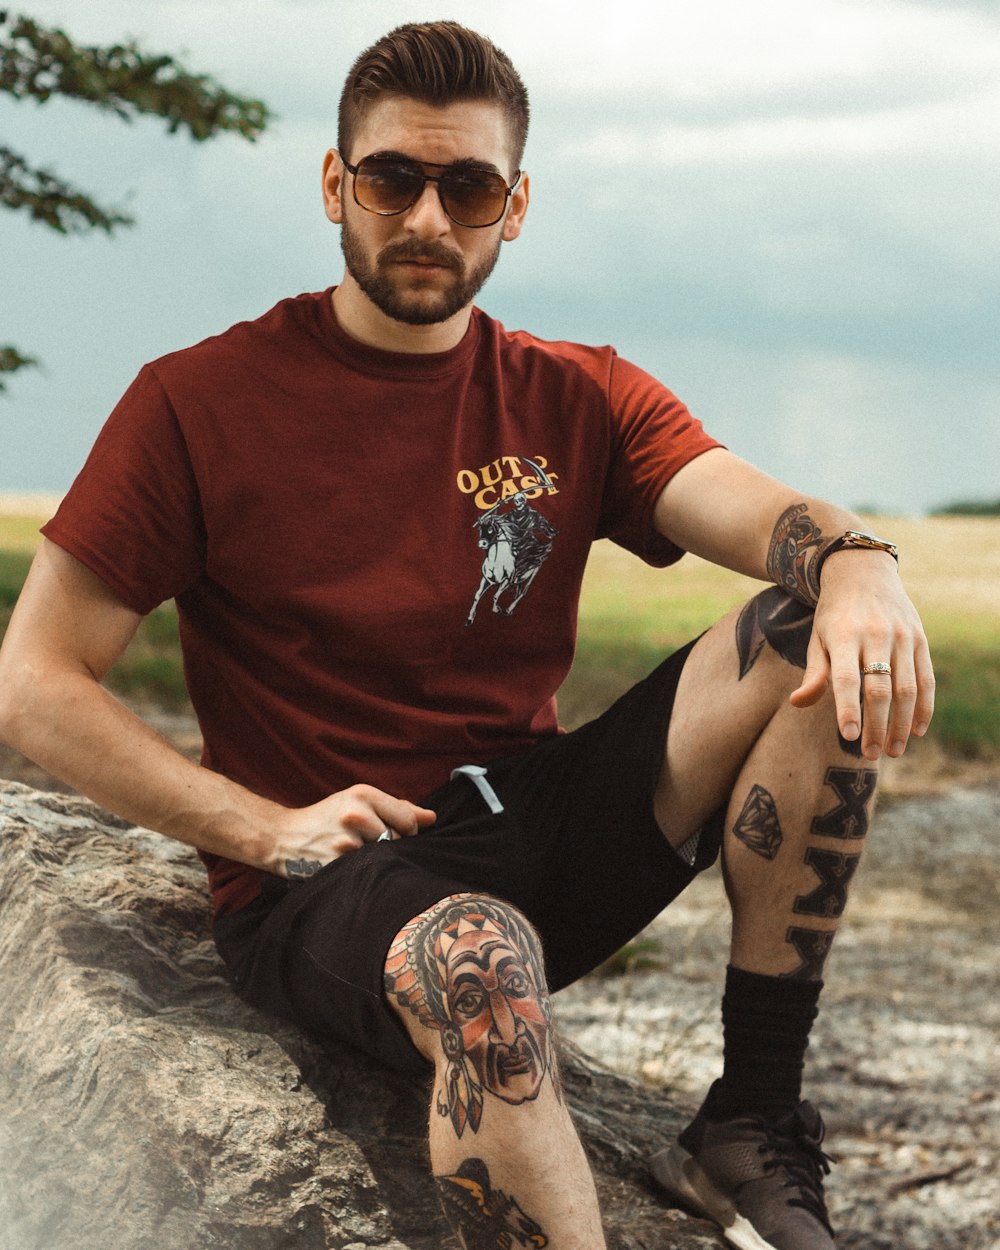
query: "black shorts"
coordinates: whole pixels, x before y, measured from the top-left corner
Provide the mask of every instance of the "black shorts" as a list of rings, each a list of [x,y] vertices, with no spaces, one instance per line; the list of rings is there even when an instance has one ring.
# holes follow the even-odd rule
[[[390,943],[405,923],[448,895],[477,891],[515,904],[539,932],[550,990],[559,990],[602,963],[651,921],[718,854],[722,829],[722,809],[678,853],[667,843],[653,815],[653,798],[679,675],[691,643],[616,701],[603,715],[571,733],[555,736],[524,753],[489,764],[486,777],[505,809],[496,815],[468,776],[457,777],[421,801],[437,813],[437,823],[410,838],[364,844],[302,882],[268,877],[260,900],[215,923],[215,940],[239,994],[257,1007],[291,1020],[315,1036],[353,1044],[400,1071],[422,1075],[428,1067],[382,993],[383,967]]]

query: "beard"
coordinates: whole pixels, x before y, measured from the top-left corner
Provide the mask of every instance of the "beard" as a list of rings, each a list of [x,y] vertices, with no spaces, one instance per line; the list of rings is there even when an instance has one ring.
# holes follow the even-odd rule
[[[471,303],[493,270],[500,252],[501,240],[497,237],[495,247],[470,270],[461,254],[439,243],[414,240],[385,246],[371,261],[361,240],[345,218],[342,223],[341,244],[347,270],[363,292],[381,312],[392,319],[411,325],[429,325],[446,321]],[[451,271],[453,280],[443,289],[405,287],[403,279],[392,271],[393,263],[417,259],[433,262]]]

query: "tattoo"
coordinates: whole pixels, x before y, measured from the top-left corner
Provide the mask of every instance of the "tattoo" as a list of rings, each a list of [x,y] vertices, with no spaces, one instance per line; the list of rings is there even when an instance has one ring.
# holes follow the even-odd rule
[[[807,515],[807,503],[797,503],[788,508],[779,519],[773,531],[766,560],[766,569],[769,577],[786,592],[807,605],[815,606],[819,598],[819,580],[815,571],[817,555],[825,543],[819,526]]]
[[[285,865],[286,877],[291,880],[304,880],[313,876],[323,865],[319,860],[310,860],[304,859],[286,860]]]
[[[809,847],[806,852],[804,862],[815,871],[821,882],[810,894],[799,896],[794,900],[793,909],[794,913],[827,918],[836,918],[842,915],[846,906],[848,887],[861,858],[860,854],[851,855]]]
[[[819,980],[822,976],[823,965],[832,945],[834,933],[794,927],[789,927],[786,933],[786,941],[794,947],[801,961],[799,967],[789,973],[780,974],[783,978],[803,980]]]
[[[736,639],[740,663],[739,680],[743,679],[752,668],[766,641],[786,661],[798,668],[805,669],[813,615],[812,608],[791,597],[778,586],[762,591],[744,606],[736,625]]]
[[[869,828],[869,815],[866,805],[875,793],[878,775],[876,770],[829,767],[823,781],[834,789],[840,802],[837,807],[824,815],[815,817],[812,822],[810,832],[817,835],[845,839],[864,838]]]
[[[549,1245],[548,1238],[536,1221],[527,1216],[516,1199],[492,1187],[486,1165],[480,1158],[468,1158],[462,1162],[455,1174],[434,1178],[446,1217],[457,1234],[463,1250],[511,1250],[515,1245],[541,1248]]]
[[[773,796],[762,786],[754,784],[733,827],[732,833],[751,850],[769,860],[775,859],[783,837]]]
[[[467,1126],[476,1133],[483,1113],[483,1090],[514,1106],[537,1098],[547,1071],[560,1096],[551,1035],[551,1012],[539,944],[525,920],[507,903],[457,894],[443,900],[404,927],[393,942],[385,964],[385,991],[428,1027],[439,1031],[447,1065],[437,1103],[438,1114],[449,1117],[458,1138]]]

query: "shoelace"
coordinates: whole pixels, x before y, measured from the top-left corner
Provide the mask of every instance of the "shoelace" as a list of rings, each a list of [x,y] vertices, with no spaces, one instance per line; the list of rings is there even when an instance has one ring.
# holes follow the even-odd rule
[[[765,1161],[765,1167],[769,1173],[782,1169],[789,1177],[785,1187],[796,1189],[796,1196],[788,1199],[788,1205],[803,1208],[820,1221],[833,1237],[833,1232],[824,1201],[822,1184],[824,1175],[828,1175],[833,1158],[821,1149],[820,1140],[811,1136],[796,1116],[791,1122],[784,1121],[777,1124],[762,1122],[766,1141],[759,1146],[760,1154],[769,1156]]]

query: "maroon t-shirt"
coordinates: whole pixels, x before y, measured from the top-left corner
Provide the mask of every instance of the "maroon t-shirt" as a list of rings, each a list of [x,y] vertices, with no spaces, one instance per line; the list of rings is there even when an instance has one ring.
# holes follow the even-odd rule
[[[418,802],[464,762],[486,763],[558,732],[554,695],[572,663],[580,585],[591,542],[605,535],[658,566],[682,554],[653,530],[653,507],[664,484],[688,460],[717,445],[669,390],[609,349],[550,342],[504,328],[476,309],[463,341],[450,351],[428,355],[388,353],[359,344],[338,328],[328,291],[283,301],[263,317],[146,366],[110,416],[84,468],[44,533],[98,575],[129,607],[142,614],[176,597],[190,694],[205,738],[205,765],[282,804],[301,807],[359,781]],[[244,906],[259,893],[260,871],[206,854],[218,914]]]

